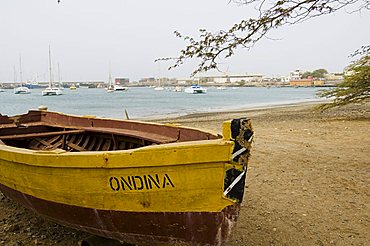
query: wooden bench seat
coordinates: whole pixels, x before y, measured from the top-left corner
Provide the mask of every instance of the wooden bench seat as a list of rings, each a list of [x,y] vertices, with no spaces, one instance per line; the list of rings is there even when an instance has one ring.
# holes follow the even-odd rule
[[[82,133],[85,131],[83,130],[67,130],[63,131],[45,132],[34,133],[20,134],[10,135],[0,136],[0,140],[13,140],[31,138],[43,137],[59,135],[75,134]]]
[[[125,136],[142,139],[145,140],[160,144],[175,142],[179,139],[175,138],[174,138],[166,136],[159,134],[128,129],[114,128],[89,127],[85,127],[87,128],[79,128],[81,129],[88,132],[96,132],[101,133],[118,135]]]

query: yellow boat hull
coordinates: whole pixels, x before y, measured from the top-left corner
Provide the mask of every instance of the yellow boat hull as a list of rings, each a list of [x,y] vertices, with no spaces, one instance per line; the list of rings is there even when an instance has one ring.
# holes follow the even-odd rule
[[[225,243],[238,214],[240,202],[225,195],[225,178],[228,170],[236,170],[241,174],[244,168],[232,160],[235,147],[229,123],[224,124],[224,138],[220,139],[195,141],[155,145],[129,150],[107,151],[67,152],[58,150],[44,151],[24,149],[0,144],[0,188],[4,194],[37,212],[60,223],[95,234],[127,242],[144,244],[189,242],[200,244],[218,245]],[[245,172],[242,176],[241,184],[244,188]]]

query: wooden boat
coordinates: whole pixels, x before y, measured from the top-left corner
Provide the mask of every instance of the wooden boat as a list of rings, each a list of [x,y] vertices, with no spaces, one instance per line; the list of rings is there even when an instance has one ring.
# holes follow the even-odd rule
[[[104,237],[141,245],[173,244],[182,243],[196,245],[225,245],[238,216],[240,204],[243,198],[246,170],[253,133],[249,119],[236,119],[223,123],[223,136],[195,129],[175,125],[96,118],[92,116],[79,117],[46,111],[34,110],[26,114],[10,117],[0,114],[0,189],[5,195],[45,217],[53,220],[58,223]]]

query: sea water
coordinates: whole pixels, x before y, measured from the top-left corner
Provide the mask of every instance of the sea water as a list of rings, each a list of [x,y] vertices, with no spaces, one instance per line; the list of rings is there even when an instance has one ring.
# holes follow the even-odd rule
[[[162,91],[157,91],[151,88],[130,87],[128,91],[116,91],[112,93],[107,93],[105,89],[93,88],[79,88],[75,90],[64,89],[63,95],[57,96],[41,96],[41,89],[33,89],[31,94],[14,94],[12,90],[6,90],[0,93],[0,113],[4,115],[14,115],[26,113],[30,109],[36,109],[41,105],[47,106],[49,111],[55,111],[77,115],[94,115],[99,117],[120,118],[125,118],[125,109],[131,119],[160,118],[160,117],[177,116],[195,113],[225,111],[271,106],[313,101],[318,100],[316,93],[319,89],[315,88],[311,88],[271,87],[272,88],[260,87],[244,87],[228,88],[225,90],[220,90],[216,88],[208,88],[207,94],[189,94],[182,92],[175,92],[171,89],[167,89]]]

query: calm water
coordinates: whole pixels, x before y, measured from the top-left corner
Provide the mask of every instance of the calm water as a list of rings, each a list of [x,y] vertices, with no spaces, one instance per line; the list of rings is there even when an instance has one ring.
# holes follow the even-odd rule
[[[25,95],[15,95],[11,89],[0,93],[0,114],[13,115],[25,113],[30,109],[36,109],[41,105],[46,105],[50,111],[57,111],[70,114],[81,115],[95,115],[101,117],[125,118],[124,109],[128,111],[130,118],[136,118],[157,117],[181,115],[203,112],[231,110],[284,104],[319,100],[315,95],[318,89],[314,88],[246,88],[229,89],[223,90],[219,90],[215,88],[208,88],[207,94],[188,94],[183,92],[163,91],[156,91],[152,88],[130,88],[125,92],[120,92],[108,93],[103,89],[98,89],[80,88],[74,91],[65,88],[63,95],[59,96],[45,97],[41,96],[41,89],[33,89],[31,94]]]

